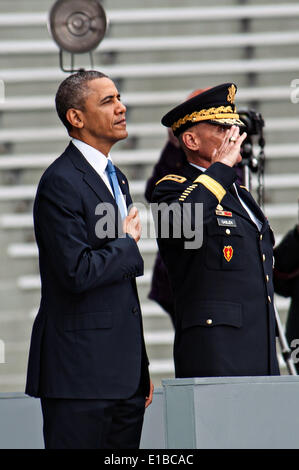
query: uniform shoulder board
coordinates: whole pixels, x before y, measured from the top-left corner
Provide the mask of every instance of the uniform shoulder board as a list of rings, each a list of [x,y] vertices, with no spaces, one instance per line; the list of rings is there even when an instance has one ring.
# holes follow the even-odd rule
[[[163,177],[163,178],[156,182],[156,186],[157,185],[163,181],[167,180],[174,181],[180,183],[182,183],[186,181],[186,179],[185,177],[173,174],[170,174]]]
[[[249,193],[249,190],[246,186],[242,185],[240,185],[240,187],[248,191]]]

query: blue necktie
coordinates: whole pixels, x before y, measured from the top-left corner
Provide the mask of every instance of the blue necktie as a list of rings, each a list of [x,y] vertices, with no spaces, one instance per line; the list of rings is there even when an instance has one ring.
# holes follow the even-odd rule
[[[115,199],[122,217],[123,220],[127,215],[126,210],[119,185],[117,177],[115,168],[112,162],[108,159],[106,170],[111,187],[113,191]]]

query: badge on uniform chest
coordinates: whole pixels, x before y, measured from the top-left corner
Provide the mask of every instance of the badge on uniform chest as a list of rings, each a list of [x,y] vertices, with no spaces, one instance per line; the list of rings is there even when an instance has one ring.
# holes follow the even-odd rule
[[[235,219],[229,219],[217,217],[217,222],[219,226],[234,227],[236,227],[237,226],[236,221]]]
[[[224,246],[223,251],[224,257],[228,263],[229,262],[230,262],[232,258],[233,254],[233,250],[232,246]]]
[[[228,211],[225,211],[221,205],[219,204],[218,204],[215,211],[216,215],[218,215],[224,217],[232,217],[232,212]]]
[[[232,212],[221,210],[217,210],[215,211],[216,215],[227,217],[232,217]]]

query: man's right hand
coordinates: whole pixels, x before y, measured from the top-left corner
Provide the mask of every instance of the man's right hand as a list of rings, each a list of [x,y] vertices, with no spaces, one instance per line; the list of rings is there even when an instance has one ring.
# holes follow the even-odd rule
[[[220,147],[214,151],[212,158],[212,163],[220,162],[232,167],[236,164],[240,162],[242,158],[240,152],[241,145],[247,136],[248,135],[244,132],[240,135],[238,126],[233,126],[226,131],[224,139]]]
[[[138,211],[136,207],[132,207],[129,213],[123,222],[123,229],[124,233],[127,233],[133,237],[136,242],[136,243],[140,240],[142,228],[141,229],[141,224]]]

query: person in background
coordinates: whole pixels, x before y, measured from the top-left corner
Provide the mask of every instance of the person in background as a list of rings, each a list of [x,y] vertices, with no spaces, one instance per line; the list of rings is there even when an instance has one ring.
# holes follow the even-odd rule
[[[185,160],[185,156],[183,151],[180,147],[178,139],[173,134],[171,128],[168,132],[168,140],[162,151],[160,158],[154,167],[153,172],[146,185],[145,196],[146,200],[150,203],[152,199],[152,195],[156,182],[167,174],[179,171],[183,166]],[[159,304],[169,315],[173,325],[175,325],[174,314],[174,303],[173,294],[167,270],[158,250],[155,259],[152,276],[150,292],[149,292],[148,297]]]
[[[291,349],[293,340],[299,340],[299,225],[297,225],[287,232],[279,244],[274,249],[275,266],[274,269],[274,288],[275,292],[282,296],[291,298],[291,301],[287,316],[286,325],[286,338]],[[298,374],[299,372],[299,363],[293,360]],[[298,348],[298,342],[294,345]]]

